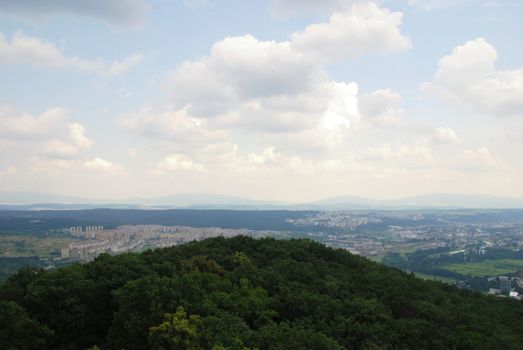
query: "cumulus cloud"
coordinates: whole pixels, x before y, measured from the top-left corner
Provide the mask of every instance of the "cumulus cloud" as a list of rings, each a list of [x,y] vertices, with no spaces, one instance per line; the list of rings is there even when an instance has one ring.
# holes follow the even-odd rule
[[[79,164],[78,160],[67,158],[59,158],[49,157],[38,155],[40,156],[31,158],[31,171],[38,172],[55,173],[69,169],[75,165]]]
[[[30,18],[40,18],[51,15],[58,15],[69,14],[99,18],[111,23],[122,25],[137,25],[143,22],[148,6],[145,0],[91,0],[87,1],[81,0],[0,0],[0,11]]]
[[[426,123],[414,121],[416,120],[406,118],[406,112],[402,106],[402,96],[398,93],[390,89],[381,89],[370,93],[360,95],[358,99],[358,106],[363,121],[375,127],[389,130],[394,128],[396,131],[413,132],[423,135],[428,140],[434,144],[456,144],[461,142],[455,130],[447,127],[436,127]]]
[[[86,149],[90,147],[92,145],[92,141],[88,138],[85,135],[85,128],[82,124],[78,123],[70,123],[69,125],[68,123],[69,132],[69,136],[75,144],[78,147],[82,149]]]
[[[326,62],[358,56],[370,52],[389,52],[410,48],[410,41],[400,33],[401,13],[391,12],[376,5],[365,3],[347,7],[334,14],[328,23],[308,27],[304,30],[291,36],[288,41],[262,41],[250,35],[223,38],[213,45],[208,56],[184,62],[168,76],[173,105],[163,109],[146,108],[121,116],[120,124],[132,132],[151,139],[167,141],[173,153],[158,163],[155,172],[162,173],[177,170],[205,171],[208,166],[229,164],[238,169],[274,169],[278,165],[293,172],[305,173],[316,167],[327,169],[339,168],[337,158],[323,163],[303,159],[303,152],[319,154],[340,145],[360,123],[360,113],[358,109],[358,85],[353,82],[340,82],[331,80],[323,67]],[[389,89],[378,92],[393,104],[402,98]],[[399,107],[395,107],[384,114],[401,111]],[[327,47],[315,48],[321,42]],[[317,50],[324,53],[320,56],[316,55]],[[253,148],[263,151],[252,152]]]
[[[323,115],[320,123],[320,127],[324,132],[324,134],[327,138],[327,144],[335,145],[344,138],[344,133],[359,122],[359,116],[357,100],[358,89],[355,83],[346,84],[346,83],[331,82],[330,84],[331,96],[327,104],[327,108]]]
[[[323,73],[316,62],[297,52],[293,51],[289,42],[261,41],[250,35],[235,37],[229,37],[219,41],[213,45],[210,56],[201,60],[184,62],[171,76],[170,80],[174,101],[180,106],[189,105],[191,114],[211,116],[225,112],[236,107],[241,103],[252,99],[283,95],[295,95],[310,90],[313,85],[322,79]]]
[[[201,125],[206,120],[206,126],[221,129],[240,129],[260,134],[285,134],[282,139],[289,138],[289,134],[306,134],[308,130],[318,130],[314,136],[331,144],[342,139],[347,130],[356,125],[359,120],[357,105],[357,84],[330,81],[318,61],[293,49],[289,42],[261,41],[249,35],[245,36],[226,38],[213,45],[210,56],[196,61],[184,62],[169,78],[176,108],[189,116],[192,124]],[[165,125],[165,117],[149,118],[148,124]]]
[[[497,57],[497,50],[483,38],[477,38],[454,48],[451,54],[445,56],[439,60],[434,82],[422,84],[422,90],[435,93],[452,102],[469,106],[480,112],[497,116],[518,115],[523,115],[523,68],[512,70],[497,70],[495,64]]]
[[[108,67],[108,70],[110,74],[115,75],[119,75],[123,74],[129,70],[131,68],[136,65],[142,60],[143,56],[142,54],[136,53],[127,57],[120,61],[117,60],[112,62]]]
[[[118,172],[122,170],[122,167],[102,158],[98,157],[94,158],[94,159],[84,162],[84,166],[89,169],[96,170],[109,173],[114,173]]]
[[[79,150],[76,146],[59,139],[54,139],[44,143],[44,145],[39,149],[38,154],[43,157],[52,158],[73,159],[78,156]]]
[[[439,127],[435,129],[432,140],[437,143],[459,143],[460,139],[454,130],[450,128]]]
[[[197,162],[182,154],[171,154],[163,159],[161,162],[159,162],[153,172],[155,174],[163,174],[168,173],[174,171],[191,171],[204,173],[208,171],[203,164]]]
[[[484,147],[482,147],[475,149],[467,149],[462,152],[461,162],[459,166],[465,170],[476,171],[499,169],[505,167],[505,164],[499,159],[492,154],[488,148]]]
[[[399,28],[402,22],[402,12],[392,12],[373,3],[365,3],[363,4],[354,4],[349,11],[333,13],[327,23],[309,25],[301,32],[293,34],[291,39],[293,48],[297,51],[326,61],[350,59],[366,53],[378,53],[402,51],[411,48],[411,41],[402,34]]]
[[[388,128],[393,127],[406,127],[408,123],[404,120],[403,116],[405,112],[401,105],[403,99],[400,94],[390,89],[382,89],[369,93],[360,95],[358,99],[359,106],[359,110],[362,116],[368,122],[375,126]]]
[[[186,150],[221,142],[227,139],[227,133],[221,130],[214,130],[206,119],[196,118],[189,115],[186,108],[178,109],[171,108],[157,109],[147,107],[131,113],[124,114],[119,119],[119,124],[136,134],[146,137],[158,140],[166,141],[179,146]]]
[[[392,144],[385,144],[375,147],[371,147],[364,151],[357,157],[358,161],[369,162],[376,162],[391,163],[395,166],[417,168],[433,164],[435,161],[432,151],[429,144],[425,139],[411,144],[400,143]]]
[[[29,113],[10,106],[0,105],[0,138],[10,139],[31,138],[40,137],[48,134],[59,127],[67,115],[68,113],[64,108],[52,108],[38,115],[34,116]]]
[[[69,158],[73,159],[78,157],[81,151],[90,148],[92,142],[85,134],[85,127],[79,123],[69,123],[67,126],[69,134],[66,140],[58,139],[53,139],[45,142],[43,146],[38,153],[44,157],[55,158],[62,158],[66,159]]]
[[[67,123],[69,112],[62,108],[52,108],[38,115],[33,115],[25,111],[9,106],[0,106],[0,146],[5,139],[11,152],[21,152],[20,157],[33,158],[33,169],[42,170],[64,168],[70,165],[76,160],[81,159],[84,151],[90,148],[92,142],[85,134],[85,126],[77,122]]]
[[[294,173],[311,173],[314,169],[314,164],[296,155],[288,155],[276,150],[275,147],[267,147],[259,153],[250,153],[246,158],[239,161],[237,165],[241,171],[255,171],[259,170],[274,171],[290,171]]]
[[[0,63],[9,64],[28,64],[36,67],[59,68],[69,68],[78,70],[98,73],[102,74],[119,75],[124,73],[133,66],[137,64],[142,58],[141,54],[134,54],[120,61],[116,61],[109,63],[99,58],[90,60],[67,56],[58,48],[54,45],[39,38],[27,36],[17,31],[12,37],[10,41],[0,32]]]
[[[161,109],[146,108],[121,116],[120,124],[129,130],[146,137],[167,141],[173,145],[178,152],[192,149],[192,154],[207,143],[212,145],[226,142],[240,132],[242,136],[250,134],[255,138],[269,137],[279,133],[280,143],[287,142],[299,135],[313,137],[303,142],[309,147],[314,144],[320,147],[335,143],[342,139],[348,130],[358,124],[359,118],[357,107],[357,84],[330,81],[319,64],[292,50],[289,42],[261,41],[249,35],[226,38],[213,45],[210,55],[199,60],[184,62],[168,77],[174,105]],[[326,141],[320,145],[318,140]]]

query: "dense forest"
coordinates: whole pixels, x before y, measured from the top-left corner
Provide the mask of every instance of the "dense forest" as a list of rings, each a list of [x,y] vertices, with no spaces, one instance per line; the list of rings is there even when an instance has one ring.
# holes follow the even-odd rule
[[[410,274],[307,240],[254,239],[240,236],[231,239],[217,238],[138,254],[130,253],[113,256],[103,254],[91,263],[70,265],[53,271],[25,268],[9,278],[0,288],[0,349],[6,349],[243,349],[523,349],[523,333],[521,329],[523,306],[519,301],[485,296],[440,283],[418,279]]]
[[[160,210],[106,209],[90,209],[86,210],[48,210],[30,211],[0,210],[0,234],[23,234],[34,235],[71,226],[102,225],[107,228],[113,228],[119,225],[155,224],[171,226],[214,227],[259,230],[298,230],[286,220],[289,219],[300,218],[318,213],[313,211],[261,210],[204,210],[182,209]]]

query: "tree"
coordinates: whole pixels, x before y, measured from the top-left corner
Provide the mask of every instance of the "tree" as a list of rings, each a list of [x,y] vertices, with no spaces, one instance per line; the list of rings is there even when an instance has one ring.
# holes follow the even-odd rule
[[[192,315],[187,318],[187,314],[183,308],[184,307],[178,307],[176,313],[165,313],[163,322],[160,325],[151,327],[149,334],[149,343],[152,349],[165,350],[198,350],[203,349],[200,345],[200,339],[199,328],[201,324],[201,318],[197,315]]]
[[[24,349],[46,349],[51,348],[50,343],[53,333],[48,327],[29,317],[25,311],[17,304],[11,301],[0,301],[0,348],[5,350]]]

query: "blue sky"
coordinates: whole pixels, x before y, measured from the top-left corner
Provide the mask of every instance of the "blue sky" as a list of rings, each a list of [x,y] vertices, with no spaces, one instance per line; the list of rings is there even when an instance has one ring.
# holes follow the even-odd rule
[[[453,1],[415,0],[362,1],[354,0],[185,1],[149,0],[94,0],[89,2],[52,0],[0,1],[0,190],[49,192],[59,194],[103,198],[149,197],[174,193],[207,192],[281,201],[302,201],[347,194],[383,199],[435,192],[476,193],[523,197],[521,178],[523,170],[523,5],[518,1],[457,0]]]

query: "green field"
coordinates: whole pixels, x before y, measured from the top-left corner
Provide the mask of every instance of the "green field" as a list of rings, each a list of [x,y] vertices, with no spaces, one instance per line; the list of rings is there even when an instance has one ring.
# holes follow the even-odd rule
[[[497,260],[486,260],[481,262],[465,263],[449,264],[444,266],[445,269],[465,275],[476,276],[494,276],[517,271],[518,270],[523,269],[523,259],[501,259]]]
[[[456,281],[455,279],[437,276],[426,274],[415,272],[415,276],[423,279],[430,280],[435,280],[447,283],[455,283]]]
[[[48,257],[52,251],[59,252],[61,248],[67,247],[71,243],[79,240],[76,239],[52,237],[41,238],[28,236],[16,236],[0,236],[0,257],[25,257],[29,256]]]

